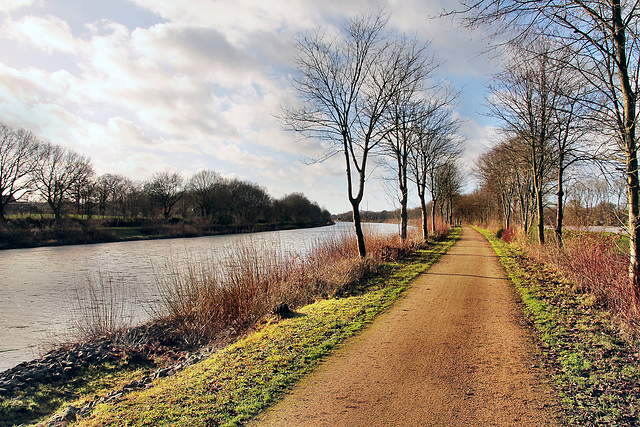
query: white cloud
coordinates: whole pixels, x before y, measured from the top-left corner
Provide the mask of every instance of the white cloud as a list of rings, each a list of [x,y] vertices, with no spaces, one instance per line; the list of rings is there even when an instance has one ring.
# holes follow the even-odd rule
[[[492,125],[481,125],[476,120],[470,119],[463,123],[460,130],[463,135],[466,135],[467,139],[465,144],[465,148],[461,160],[465,172],[468,189],[474,188],[476,180],[472,173],[475,167],[475,163],[480,155],[496,144],[498,137],[498,129]]]
[[[69,26],[65,21],[53,16],[40,17],[32,16],[28,16],[19,21],[12,21],[6,22],[3,30],[6,34],[15,39],[32,45],[49,53],[56,51],[67,53],[75,53],[81,47],[81,42],[75,39],[72,34]]]
[[[0,12],[8,13],[16,10],[23,7],[28,6],[34,3],[34,0],[0,0]]]
[[[196,26],[208,26],[214,28],[222,28],[236,39],[243,39],[248,32],[281,30],[285,28],[303,28],[315,26],[319,20],[318,2],[298,1],[282,1],[259,2],[252,0],[239,0],[231,2],[220,1],[180,0],[133,0],[138,5],[148,9],[168,20]],[[343,3],[343,9],[350,7]]]
[[[214,28],[208,27],[194,27],[181,24],[168,23],[156,25],[149,29],[136,29],[132,35],[132,47],[146,57],[153,58],[156,63],[167,64],[176,72],[187,74],[216,81],[223,84],[237,84],[238,80],[251,75],[253,70],[259,67],[257,61],[249,56],[245,50],[231,44],[223,33]]]

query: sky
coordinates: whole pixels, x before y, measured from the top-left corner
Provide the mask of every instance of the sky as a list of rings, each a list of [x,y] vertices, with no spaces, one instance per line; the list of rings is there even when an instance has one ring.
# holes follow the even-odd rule
[[[0,0],[0,122],[33,131],[39,138],[59,144],[91,158],[97,175],[113,172],[141,182],[161,171],[177,172],[187,178],[199,170],[212,169],[229,178],[237,178],[262,185],[274,198],[299,191],[334,214],[349,211],[343,160],[340,155],[319,164],[309,160],[323,156],[323,144],[286,132],[277,117],[283,107],[298,102],[290,83],[296,35],[320,27],[331,31],[364,11],[382,8],[390,15],[389,27],[429,43],[429,50],[441,65],[435,73],[462,92],[454,113],[462,120],[461,133],[467,139],[462,161],[469,179],[465,189],[474,187],[470,172],[478,155],[492,145],[493,121],[482,106],[487,84],[496,67],[491,55],[486,55],[487,40],[481,32],[471,32],[450,18],[432,18],[444,11],[459,7],[455,0],[320,0]],[[363,210],[393,210],[399,206],[384,177],[389,173],[375,161],[367,179]],[[411,198],[410,204],[417,207],[417,198]]]

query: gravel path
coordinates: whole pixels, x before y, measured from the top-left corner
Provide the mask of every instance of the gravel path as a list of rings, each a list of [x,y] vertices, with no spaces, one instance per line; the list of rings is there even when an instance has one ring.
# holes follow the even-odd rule
[[[403,298],[362,333],[351,340],[294,389],[284,400],[261,416],[254,425],[267,426],[548,426],[561,424],[555,416],[559,411],[557,400],[537,362],[537,350],[524,323],[517,299],[496,256],[484,238],[472,229],[465,228],[462,238],[439,262],[417,280]]]

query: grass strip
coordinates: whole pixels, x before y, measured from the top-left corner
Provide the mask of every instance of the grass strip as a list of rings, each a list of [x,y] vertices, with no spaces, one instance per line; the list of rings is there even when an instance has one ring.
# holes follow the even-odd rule
[[[639,353],[620,333],[607,310],[596,305],[594,296],[576,291],[576,287],[552,270],[526,256],[521,249],[496,238],[490,231],[475,228],[488,239],[522,298],[527,317],[537,331],[547,366],[566,411],[567,424],[584,426],[599,425],[636,426],[639,421],[640,390],[637,386],[640,380]]]
[[[269,406],[277,402],[290,387],[317,366],[319,362],[346,339],[356,333],[399,298],[417,276],[426,270],[457,241],[462,231],[457,228],[443,241],[437,243],[427,250],[420,250],[412,260],[382,265],[388,274],[372,279],[366,290],[358,295],[320,301],[300,309],[294,317],[279,321],[273,320],[255,333],[172,377],[158,381],[149,389],[131,394],[116,405],[99,405],[90,418],[81,421],[79,425],[92,426],[101,425],[135,426],[232,426],[241,425]]]

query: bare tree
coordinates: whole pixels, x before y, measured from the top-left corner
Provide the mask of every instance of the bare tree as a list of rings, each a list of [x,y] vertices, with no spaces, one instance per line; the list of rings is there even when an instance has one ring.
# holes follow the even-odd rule
[[[493,193],[500,208],[504,223],[504,228],[508,230],[511,226],[511,219],[517,205],[518,186],[519,182],[517,178],[521,163],[512,154],[510,149],[504,143],[496,146],[481,155],[476,162],[477,167],[476,172],[481,181],[483,186],[488,189]]]
[[[28,178],[34,167],[34,157],[38,147],[38,142],[31,132],[26,131],[22,129],[15,130],[11,127],[3,123],[0,123],[0,221],[4,221],[5,217],[5,208],[8,203],[18,199],[24,194],[30,191],[30,182]]]
[[[340,34],[330,35],[321,30],[299,37],[297,46],[298,53],[295,59],[298,72],[291,82],[304,104],[302,108],[285,109],[283,120],[286,129],[298,132],[307,137],[328,141],[331,147],[324,159],[342,152],[345,161],[348,197],[353,210],[354,224],[360,255],[364,257],[366,252],[359,208],[363,198],[369,157],[383,137],[385,130],[381,125],[383,116],[398,93],[414,85],[420,78],[424,60],[421,49],[409,48],[395,40],[393,35],[384,31],[388,18],[380,13],[369,13],[347,22]]]
[[[90,176],[85,177],[87,178],[75,182],[70,190],[69,195],[70,200],[75,206],[75,210],[78,215],[85,215],[90,218],[92,214],[94,195],[95,197],[96,181]]]
[[[545,243],[544,226],[544,194],[549,182],[549,176],[556,164],[557,158],[552,142],[558,131],[558,124],[554,120],[559,104],[562,71],[554,67],[549,56],[549,47],[543,42],[538,44],[537,54],[528,56],[521,48],[515,50],[505,71],[497,76],[495,83],[491,85],[491,96],[488,101],[493,115],[505,123],[505,132],[512,135],[518,154],[524,153],[523,159],[530,169],[534,187],[537,215],[537,230],[540,243]]]
[[[595,162],[600,154],[592,152],[585,141],[593,132],[591,111],[585,108],[584,100],[593,99],[591,90],[575,71],[565,66],[567,56],[553,59],[561,74],[560,83],[557,89],[559,91],[558,104],[554,110],[552,119],[555,123],[556,131],[553,137],[553,142],[556,155],[556,188],[557,192],[555,237],[559,246],[563,246],[563,231],[565,184],[568,178],[567,174],[570,169],[586,162]]]
[[[204,218],[212,218],[214,213],[215,207],[216,189],[224,180],[220,174],[211,170],[201,170],[194,174],[190,179],[188,184],[188,188],[193,195],[196,205],[200,211],[200,215]]]
[[[481,155],[476,162],[476,174],[480,180],[483,191],[490,195],[499,207],[504,223],[504,228],[509,229],[512,224],[513,216],[517,214],[525,231],[528,232],[535,201],[531,171],[526,161],[528,150],[520,144],[517,140],[512,138],[500,143]]]
[[[124,205],[126,195],[132,184],[131,180],[121,175],[108,173],[100,176],[97,180],[95,192],[98,200],[100,214],[103,216],[109,214],[124,216],[125,209]]]
[[[451,103],[444,97],[433,99],[425,105],[426,111],[420,114],[420,120],[417,124],[417,140],[410,153],[410,162],[411,180],[415,183],[421,207],[423,238],[428,239],[428,230],[427,191],[429,191],[433,202],[431,214],[432,231],[435,232],[435,205],[438,201],[439,195],[439,189],[436,184],[436,177],[441,166],[457,158],[462,153],[462,141],[456,135],[460,123],[452,117]]]
[[[425,62],[420,71],[423,75],[415,80],[416,84],[397,93],[384,117],[384,125],[387,129],[381,145],[382,152],[393,160],[390,167],[396,175],[399,194],[401,231],[401,239],[406,241],[408,225],[408,193],[410,152],[414,149],[418,139],[419,129],[419,124],[423,114],[429,114],[430,110],[424,96],[428,96],[428,90],[424,86],[424,81],[430,76],[438,65],[432,59]],[[416,51],[417,41],[406,41],[408,50]]]
[[[417,141],[418,137],[417,131],[418,127],[416,121],[419,120],[419,116],[424,109],[420,107],[420,103],[412,100],[408,97],[398,98],[389,110],[388,121],[389,130],[385,137],[382,146],[383,152],[392,158],[393,164],[389,166],[396,174],[400,206],[401,237],[402,241],[407,239],[408,222],[409,169],[410,153]]]
[[[81,155],[58,144],[41,143],[36,158],[36,165],[31,175],[33,184],[42,198],[46,201],[52,210],[56,219],[60,219],[62,215],[62,208],[74,185],[86,181],[95,173],[88,157]]]
[[[455,158],[452,161],[442,165],[437,171],[435,178],[434,186],[437,188],[436,193],[439,194],[438,205],[441,217],[445,223],[452,225],[454,224],[453,212],[456,199],[461,193],[463,183],[463,179],[460,167]]]
[[[164,218],[167,219],[171,216],[172,207],[182,198],[184,193],[183,186],[183,178],[177,173],[165,172],[154,173],[150,181],[145,184],[145,190],[149,195],[151,201],[157,203],[162,209]]]

